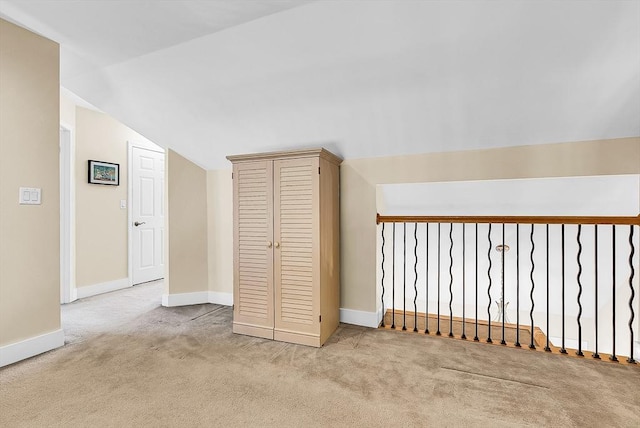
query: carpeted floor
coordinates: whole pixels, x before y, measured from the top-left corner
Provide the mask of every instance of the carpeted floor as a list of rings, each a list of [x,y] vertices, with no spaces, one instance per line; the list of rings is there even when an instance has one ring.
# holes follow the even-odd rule
[[[342,325],[323,348],[318,349],[231,334],[231,308],[212,304],[173,308],[160,307],[161,283],[152,283],[63,306],[63,324],[69,341],[65,347],[0,370],[0,427],[120,427],[125,426],[148,427],[237,426],[280,427],[483,426],[575,426],[640,426],[640,368],[497,347],[451,339]]]

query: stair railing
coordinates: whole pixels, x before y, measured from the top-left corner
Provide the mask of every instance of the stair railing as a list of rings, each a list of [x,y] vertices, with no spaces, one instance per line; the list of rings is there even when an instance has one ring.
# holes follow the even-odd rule
[[[637,297],[639,261],[635,249],[638,244],[640,217],[611,216],[607,217],[587,216],[382,216],[378,214],[376,219],[381,236],[380,261],[380,300],[383,310],[381,327],[402,330],[431,334],[435,323],[435,334],[467,340],[467,333],[473,331],[473,340],[519,348],[525,346],[532,349],[604,360],[605,350],[609,361],[636,364],[638,323],[635,313],[640,307]],[[515,323],[510,322],[509,316],[515,315]],[[399,299],[402,303],[401,309],[396,306]],[[509,298],[516,299],[512,306]]]

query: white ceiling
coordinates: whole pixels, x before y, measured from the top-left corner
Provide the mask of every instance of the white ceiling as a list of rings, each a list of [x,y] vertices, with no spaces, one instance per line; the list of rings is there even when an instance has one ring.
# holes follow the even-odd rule
[[[62,85],[160,145],[170,147],[206,168],[229,168],[225,155],[265,150],[324,145],[346,158],[353,158],[622,137],[640,135],[640,1],[332,1],[20,1],[0,1],[0,15],[61,43]]]
[[[0,15],[56,41],[61,44],[61,80],[70,79],[80,74],[119,63],[166,48],[305,3],[297,0],[272,0],[268,1],[252,0],[217,0],[213,1],[191,0],[43,0],[0,0]]]

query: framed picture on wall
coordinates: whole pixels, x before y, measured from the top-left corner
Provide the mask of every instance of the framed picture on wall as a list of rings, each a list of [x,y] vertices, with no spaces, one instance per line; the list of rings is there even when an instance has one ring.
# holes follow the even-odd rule
[[[88,182],[92,184],[112,185],[119,186],[119,164],[100,161],[92,160],[88,160]]]

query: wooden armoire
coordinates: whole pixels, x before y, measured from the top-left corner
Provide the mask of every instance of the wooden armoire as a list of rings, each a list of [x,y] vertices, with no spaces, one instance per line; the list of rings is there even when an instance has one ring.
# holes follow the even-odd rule
[[[338,326],[340,297],[339,172],[340,158],[324,149],[310,149],[293,151],[227,156],[233,165],[234,271],[234,291],[233,332],[242,334],[319,347],[323,345]]]

